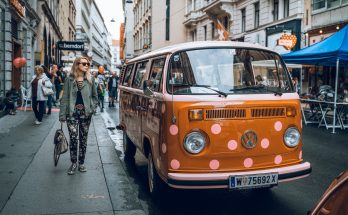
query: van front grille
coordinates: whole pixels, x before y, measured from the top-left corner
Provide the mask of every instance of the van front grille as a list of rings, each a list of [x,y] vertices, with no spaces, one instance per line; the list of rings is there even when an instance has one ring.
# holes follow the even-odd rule
[[[216,110],[206,110],[206,119],[241,119],[246,118],[246,110],[244,109],[218,109]]]
[[[257,118],[274,117],[285,117],[286,111],[284,107],[274,107],[270,108],[252,108],[251,111],[251,117],[253,118]]]

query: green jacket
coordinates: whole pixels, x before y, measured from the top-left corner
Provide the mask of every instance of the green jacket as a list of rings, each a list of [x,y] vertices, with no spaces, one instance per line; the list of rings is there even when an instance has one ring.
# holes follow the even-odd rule
[[[68,118],[66,117],[71,117],[74,112],[78,89],[76,81],[71,77],[67,77],[64,84],[64,89],[62,97],[60,102],[60,107],[59,120],[65,120]],[[94,78],[93,77],[92,82],[94,84],[90,84],[85,78],[81,91],[81,92],[85,108],[85,111],[87,116],[91,116],[95,111],[97,107],[98,103],[98,99],[96,86]]]

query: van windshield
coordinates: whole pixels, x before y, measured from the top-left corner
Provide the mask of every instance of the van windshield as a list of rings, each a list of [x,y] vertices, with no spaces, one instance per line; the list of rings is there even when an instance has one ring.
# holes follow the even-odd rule
[[[184,51],[173,54],[171,58],[169,72],[167,80],[168,92],[176,94],[217,94],[224,95],[231,94],[272,93],[276,95],[288,92],[293,92],[293,88],[286,69],[279,56],[273,53],[266,51],[251,49],[214,48],[210,49],[204,49]]]

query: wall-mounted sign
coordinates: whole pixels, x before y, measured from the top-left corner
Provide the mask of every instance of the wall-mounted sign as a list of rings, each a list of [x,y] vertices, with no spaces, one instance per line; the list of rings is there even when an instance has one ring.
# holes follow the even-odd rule
[[[80,51],[84,51],[84,42],[68,41],[60,41],[58,42],[57,43],[58,49],[63,50],[71,50]]]
[[[9,2],[16,10],[22,17],[25,17],[25,7],[18,1],[20,0],[9,0]]]
[[[277,43],[278,43],[278,45],[282,46],[288,50],[290,50],[294,47],[295,47],[297,41],[297,37],[296,36],[292,34],[292,35],[283,34],[280,38]]]

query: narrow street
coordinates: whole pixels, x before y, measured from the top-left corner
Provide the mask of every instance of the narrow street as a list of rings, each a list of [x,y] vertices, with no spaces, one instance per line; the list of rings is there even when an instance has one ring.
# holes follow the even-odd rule
[[[280,184],[268,192],[247,190],[232,192],[221,190],[180,190],[168,189],[160,200],[154,202],[147,190],[147,160],[137,151],[135,164],[125,163],[124,158],[122,140],[122,132],[115,129],[118,122],[118,108],[106,108],[104,113],[97,113],[90,128],[86,162],[88,173],[78,173],[73,176],[68,176],[66,172],[69,162],[68,153],[62,155],[56,168],[53,164],[53,137],[55,130],[59,127],[57,112],[46,118],[41,126],[33,126],[33,113],[29,111],[25,112],[20,112],[15,116],[6,116],[0,119],[0,140],[2,147],[0,158],[0,175],[1,191],[0,198],[1,214],[130,214],[134,215],[143,214],[155,215],[164,214],[169,215],[180,214],[214,214],[218,215],[231,214],[257,214],[260,210],[264,214],[304,214],[312,208],[327,187],[336,176],[348,166],[348,162],[344,155],[348,153],[347,149],[344,144],[348,136],[347,132],[343,131],[335,136],[326,130],[311,126],[304,126],[304,158],[313,164],[313,171],[310,177],[292,182]]]

